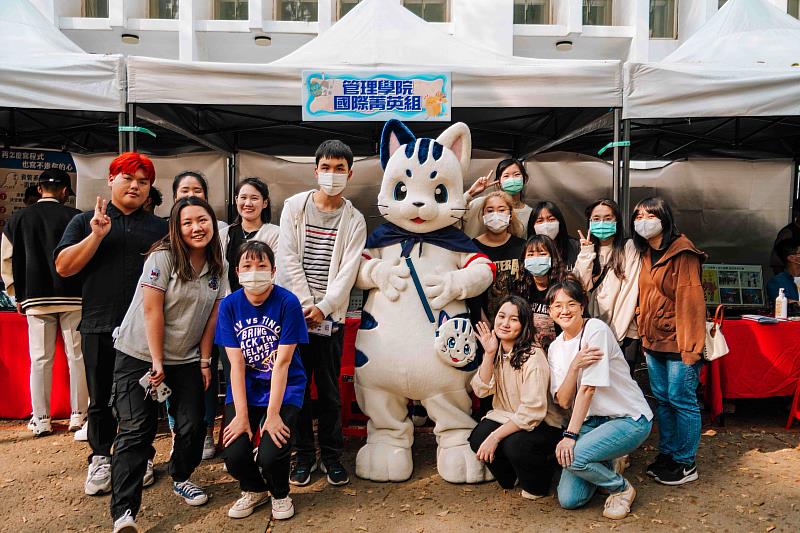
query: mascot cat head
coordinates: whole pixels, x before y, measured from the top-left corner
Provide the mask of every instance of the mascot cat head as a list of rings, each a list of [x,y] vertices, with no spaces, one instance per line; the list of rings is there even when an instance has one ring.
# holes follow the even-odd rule
[[[384,175],[378,199],[379,212],[385,219],[410,232],[424,233],[448,227],[462,217],[466,207],[463,195],[463,176],[469,165],[471,154],[471,137],[468,127],[462,123],[453,124],[435,140],[427,138],[416,139],[402,122],[392,119],[385,124],[382,135],[380,154]]]

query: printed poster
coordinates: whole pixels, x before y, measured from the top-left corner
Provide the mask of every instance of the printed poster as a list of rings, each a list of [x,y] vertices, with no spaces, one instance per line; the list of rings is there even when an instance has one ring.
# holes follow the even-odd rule
[[[764,297],[762,267],[757,265],[708,264],[703,265],[702,284],[707,305],[717,305],[722,304],[730,306],[761,307],[765,305]]]

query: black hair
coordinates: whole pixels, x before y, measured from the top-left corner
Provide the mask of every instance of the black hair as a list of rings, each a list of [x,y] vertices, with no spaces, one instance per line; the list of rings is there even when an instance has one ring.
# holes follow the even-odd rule
[[[62,184],[50,182],[43,182],[45,183],[40,183],[38,187],[39,187],[44,191],[50,193],[56,193],[62,189],[66,188],[67,186],[66,184]],[[36,196],[39,196],[38,190]],[[27,197],[27,190],[26,195]]]
[[[163,201],[163,196],[159,189],[158,190],[155,186],[151,186],[147,197],[151,200],[151,207],[153,210],[158,206],[162,205]]]
[[[35,197],[36,198],[41,198],[41,195],[38,190],[39,185],[31,185],[27,187],[26,188],[24,192],[24,198],[26,199]]]
[[[607,207],[611,210],[617,225],[617,229],[612,241],[612,250],[608,265],[612,269],[619,280],[625,280],[625,274],[624,266],[625,260],[625,236],[623,231],[622,216],[618,205],[614,200],[606,198],[601,198],[586,207],[585,213],[587,224],[591,224],[591,219],[592,211],[597,207],[602,205]],[[590,238],[593,244],[596,256],[593,264],[592,275],[597,276],[601,274],[600,257],[600,239],[592,234]]]
[[[565,260],[569,255],[569,239],[568,228],[563,214],[555,203],[548,201],[540,201],[532,207],[532,211],[528,223],[527,231],[529,236],[537,235],[534,228],[537,219],[542,210],[547,209],[556,218],[559,223],[559,231],[555,239],[553,239],[558,250],[561,258]]]
[[[260,216],[262,223],[269,223],[271,220],[271,205],[268,185],[258,177],[253,176],[245,178],[237,184],[234,193],[234,198],[238,197],[241,190],[245,185],[249,185],[255,188],[259,193],[263,199],[267,201],[267,205],[261,212],[261,216]],[[233,224],[241,224],[241,215],[238,215]]]
[[[205,198],[208,202],[208,186],[207,181],[203,175],[195,171],[183,171],[175,176],[173,180],[172,187],[173,197],[177,196],[177,191],[184,178],[191,177],[197,180],[203,190]]]
[[[516,307],[519,321],[522,326],[519,336],[515,339],[509,362],[514,370],[519,370],[529,358],[532,347],[534,343],[535,333],[532,317],[533,312],[529,303],[522,297],[515,295],[507,295],[499,302],[498,311],[506,303],[510,303]],[[500,353],[496,354],[494,363],[497,364]]]
[[[348,145],[341,141],[336,139],[323,141],[315,152],[315,165],[318,165],[321,158],[344,159],[346,160],[348,166],[348,170],[352,170],[353,160],[353,154],[351,149]]]
[[[523,266],[527,252],[530,248],[537,249],[545,249],[548,253],[551,259],[551,267],[547,275],[548,279],[548,287],[555,280],[561,277],[564,269],[563,260],[556,246],[554,241],[545,235],[532,235],[528,239],[523,248],[519,260],[520,267],[517,275],[510,280],[509,285],[509,292],[527,298],[535,286],[534,276]]]
[[[236,262],[234,266],[238,267],[242,257],[246,256],[250,258],[261,260],[266,257],[269,261],[273,268],[275,268],[275,257],[274,252],[269,245],[261,241],[251,239],[251,240],[244,242],[239,248],[236,255]]]
[[[651,197],[642,200],[636,204],[631,215],[630,227],[634,228],[637,215],[640,210],[645,211],[654,215],[661,221],[663,243],[671,242],[681,234],[675,223],[672,211],[668,203],[660,197]],[[649,241],[634,231],[633,236],[634,244],[641,254],[645,252],[649,249]]]
[[[523,188],[519,193],[521,198],[524,197],[525,191],[525,186],[530,178],[524,164],[521,160],[514,158],[507,158],[499,162],[496,168],[495,175],[495,179],[499,180],[503,172],[508,168],[515,165],[519,168],[523,179]]]
[[[552,305],[559,291],[564,291],[568,296],[582,305],[585,311],[588,306],[588,298],[582,284],[576,275],[572,273],[567,273],[551,284],[546,295],[546,302],[548,306]]]
[[[775,247],[777,254],[784,266],[788,264],[788,256],[792,255],[796,255],[800,246],[800,240],[790,238],[788,239],[784,239],[778,242]]]

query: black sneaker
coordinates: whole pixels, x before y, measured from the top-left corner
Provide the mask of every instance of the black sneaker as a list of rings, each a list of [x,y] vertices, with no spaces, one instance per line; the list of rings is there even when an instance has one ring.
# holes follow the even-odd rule
[[[656,458],[654,462],[648,465],[646,471],[647,475],[652,477],[656,477],[657,472],[661,471],[665,469],[673,469],[675,464],[670,455],[659,453]]]
[[[291,468],[289,479],[289,483],[296,486],[306,486],[310,481],[312,472],[314,472],[317,468],[316,462],[312,462],[296,461]]]
[[[321,472],[326,473],[329,484],[336,486],[348,484],[350,481],[348,473],[339,461],[335,460],[336,461],[330,461],[326,463],[322,462],[320,464],[320,468]]]
[[[678,463],[674,463],[674,467],[670,468],[664,468],[656,472],[655,479],[658,482],[666,485],[675,486],[684,484],[698,479],[698,475],[696,463],[688,464]]]

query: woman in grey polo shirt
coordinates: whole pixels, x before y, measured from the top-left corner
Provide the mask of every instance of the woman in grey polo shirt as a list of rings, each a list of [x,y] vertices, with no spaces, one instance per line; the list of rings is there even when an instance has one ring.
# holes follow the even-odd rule
[[[170,215],[168,235],[151,248],[132,302],[123,320],[115,345],[117,352],[114,375],[114,406],[119,425],[112,462],[112,489],[111,510],[115,531],[132,526],[141,504],[142,481],[147,461],[152,455],[152,444],[157,428],[157,403],[138,383],[149,372],[149,385],[154,388],[165,382],[172,392],[168,412],[175,420],[174,446],[169,465],[169,472],[173,480],[173,492],[191,505],[202,505],[209,499],[201,488],[188,479],[200,463],[205,433],[203,392],[211,381],[210,359],[219,301],[226,293],[227,267],[222,255],[215,215],[208,203],[198,197],[180,199],[174,206]]]

